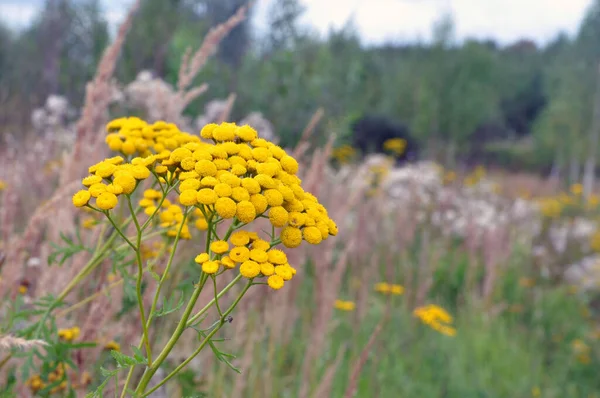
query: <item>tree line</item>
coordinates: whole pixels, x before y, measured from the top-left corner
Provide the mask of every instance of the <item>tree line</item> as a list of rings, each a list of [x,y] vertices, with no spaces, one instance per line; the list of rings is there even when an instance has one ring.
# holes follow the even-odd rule
[[[321,37],[299,22],[305,10],[297,0],[276,0],[269,11],[268,29],[260,36],[252,29],[251,18],[240,25],[223,42],[217,55],[200,74],[197,79],[211,83],[209,93],[192,104],[186,111],[194,116],[201,113],[207,100],[237,92],[233,117],[259,110],[273,123],[285,146],[294,144],[313,112],[319,107],[326,109],[326,122],[321,127],[321,136],[335,130],[342,145],[348,137],[352,121],[365,114],[383,115],[407,125],[411,133],[428,155],[447,162],[492,160],[506,166],[556,172],[572,180],[580,180],[585,167],[595,169],[600,125],[598,121],[600,42],[600,0],[590,6],[574,38],[561,33],[543,47],[525,39],[503,46],[492,40],[456,40],[452,18],[444,15],[433,27],[433,40],[429,42],[399,43],[393,42],[366,47],[351,24]],[[46,0],[42,9],[29,27],[17,33],[0,24],[0,132],[21,129],[28,121],[28,111],[37,106],[50,94],[64,94],[74,105],[81,104],[86,81],[93,75],[98,59],[110,39],[108,22],[98,0]],[[144,0],[124,47],[116,76],[121,82],[130,82],[141,69],[149,69],[168,82],[175,83],[181,58],[188,47],[196,47],[209,28],[228,18],[246,0]]]

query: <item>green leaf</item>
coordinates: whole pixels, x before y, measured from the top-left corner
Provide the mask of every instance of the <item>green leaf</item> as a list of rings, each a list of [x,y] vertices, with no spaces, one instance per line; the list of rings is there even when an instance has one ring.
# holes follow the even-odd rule
[[[213,352],[217,358],[218,359],[223,362],[230,368],[236,372],[236,373],[241,374],[241,370],[233,365],[231,362],[229,362],[228,358],[234,359],[236,358],[234,355],[225,353],[220,351],[213,342],[212,340],[208,342]]]
[[[91,249],[85,247],[81,240],[80,236],[78,236],[78,243],[76,243],[70,238],[63,233],[60,233],[61,240],[67,245],[62,247],[51,242],[51,246],[56,250],[48,256],[48,264],[52,265],[57,262],[60,267],[70,258],[74,255],[80,252],[85,251],[91,252]]]
[[[111,350],[111,354],[113,357],[117,362],[119,367],[127,367],[142,364],[145,362],[143,361],[139,361],[138,359],[126,355],[114,350]]]
[[[196,330],[196,326],[197,326],[203,322],[207,317],[207,314],[205,314],[202,316],[192,324],[188,327],[192,328],[198,332],[199,332],[197,328]]]
[[[160,277],[155,271],[149,270],[149,272],[152,278],[156,280],[158,282],[160,282]]]
[[[223,362],[231,369],[237,373],[241,375],[241,370],[233,365],[228,359],[234,359],[237,357],[232,354],[222,352],[218,349],[214,343],[216,341],[223,341],[223,339],[212,339],[208,341],[208,343],[218,360]],[[190,326],[199,334],[199,339],[207,337],[205,331],[198,329],[193,326]]]
[[[97,343],[91,342],[83,342],[79,343],[65,343],[62,345],[66,346],[71,349],[88,348],[96,347],[97,345]]]
[[[109,370],[101,366],[100,371],[103,377],[110,377],[116,375],[119,371],[119,369]]]
[[[103,394],[102,394],[104,389],[108,383],[116,373],[108,377],[98,386],[96,390],[90,392],[85,395],[85,398],[103,398]]]
[[[147,364],[147,360],[143,353],[139,348],[135,346],[131,346],[132,349],[134,353],[134,358],[144,364]]]
[[[173,303],[175,301],[174,292],[169,299],[164,300],[163,304],[161,309],[156,311],[154,315],[157,317],[161,317],[178,310],[182,307],[184,303],[183,294],[181,295],[179,301],[174,306]]]

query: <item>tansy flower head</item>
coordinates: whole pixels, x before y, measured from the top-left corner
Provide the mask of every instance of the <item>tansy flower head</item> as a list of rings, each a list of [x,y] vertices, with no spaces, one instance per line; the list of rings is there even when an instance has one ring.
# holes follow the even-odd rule
[[[260,268],[259,264],[254,261],[250,260],[243,262],[240,267],[240,274],[246,278],[251,279],[259,275],[260,273]]]
[[[202,271],[206,273],[207,274],[214,274],[218,272],[219,266],[219,262],[217,261],[207,261],[202,264]]]
[[[215,241],[210,244],[210,250],[214,253],[218,254],[222,254],[226,253],[229,249],[229,246],[227,242],[223,241]]]
[[[277,249],[272,249],[267,252],[269,262],[274,263],[272,264],[282,265],[287,263],[287,258],[286,254],[282,251]]]
[[[231,243],[235,246],[243,246],[247,245],[250,241],[250,239],[249,234],[245,231],[236,231],[231,235],[230,239]]]
[[[73,204],[77,207],[82,207],[86,205],[89,201],[91,197],[90,193],[86,190],[82,190],[78,192],[73,196]]]
[[[284,285],[284,281],[280,276],[276,275],[270,275],[267,280],[268,286],[275,290],[277,290],[281,289]]]
[[[229,252],[229,256],[232,260],[236,262],[241,263],[250,259],[250,250],[247,248],[243,246],[239,247],[235,247]]]
[[[449,325],[453,320],[451,316],[442,308],[436,305],[426,305],[428,306],[420,307],[414,310],[414,315],[420,319],[423,323],[428,325],[433,329],[443,334],[450,336],[454,336],[456,333],[456,329]]]
[[[350,301],[336,300],[334,303],[334,307],[337,309],[344,311],[353,311],[355,308],[355,303]]]
[[[115,194],[108,192],[102,192],[96,199],[96,206],[102,210],[108,210],[112,209],[117,206],[118,201],[117,197]]]
[[[116,351],[120,351],[120,344],[113,340],[111,340],[105,344],[104,349],[109,351],[113,350]]]
[[[208,253],[201,253],[195,257],[195,262],[199,264],[201,264],[209,260],[209,258],[210,258]]]
[[[271,246],[270,243],[262,239],[259,239],[257,238],[253,240],[252,244],[252,248],[264,251],[268,251]]]

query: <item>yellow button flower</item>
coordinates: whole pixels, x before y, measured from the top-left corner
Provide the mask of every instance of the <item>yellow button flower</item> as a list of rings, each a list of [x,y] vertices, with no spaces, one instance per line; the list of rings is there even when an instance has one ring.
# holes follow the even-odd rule
[[[197,192],[197,201],[202,204],[207,205],[211,205],[216,203],[218,198],[218,197],[214,190],[209,188],[204,188]]]
[[[289,216],[287,210],[280,206],[274,206],[269,211],[269,219],[272,225],[276,227],[284,227],[288,222],[288,218]]]
[[[294,248],[300,246],[302,239],[302,232],[300,229],[289,226],[282,229],[280,238],[283,245],[289,248]]]
[[[229,219],[234,217],[236,215],[237,209],[236,203],[232,199],[228,198],[217,198],[215,205],[215,209],[217,213],[220,216],[225,219]]]
[[[250,238],[248,232],[244,231],[236,231],[230,236],[230,240],[233,245],[236,246],[243,246],[247,245],[250,241]]]
[[[229,249],[229,245],[226,241],[218,240],[220,241],[215,241],[210,244],[210,250],[214,253],[218,254],[222,254],[226,253]]]
[[[219,266],[219,262],[215,261],[207,261],[202,264],[202,271],[207,274],[214,274],[218,272]]]
[[[242,200],[237,204],[236,215],[238,219],[242,222],[246,224],[251,223],[256,217],[256,210],[254,206],[251,202],[246,200]],[[242,190],[244,188],[238,187]]]
[[[96,203],[97,207],[103,210],[108,210],[112,209],[117,206],[118,201],[117,197],[114,193],[105,192],[101,194],[96,198]]]
[[[316,245],[318,245],[322,240],[322,234],[320,230],[316,227],[308,227],[304,228],[303,233],[304,240],[311,244]]]
[[[243,246],[239,246],[241,247],[234,247],[229,253],[229,257],[234,261],[240,263],[244,262],[250,259],[250,250]]]
[[[275,290],[277,290],[281,289],[284,285],[284,280],[278,275],[270,275],[267,281],[268,285],[268,286]]]
[[[72,199],[73,203],[76,207],[82,207],[86,205],[89,201],[91,197],[91,195],[89,191],[85,190],[81,190],[75,194]]]
[[[240,274],[246,278],[251,279],[259,275],[260,273],[260,268],[259,264],[254,261],[250,260],[248,260],[241,264],[240,269]]]

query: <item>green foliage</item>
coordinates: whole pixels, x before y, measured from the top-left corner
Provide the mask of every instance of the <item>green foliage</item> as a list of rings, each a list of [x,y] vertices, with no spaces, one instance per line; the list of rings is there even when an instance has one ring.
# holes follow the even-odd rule
[[[169,314],[179,310],[183,306],[184,302],[184,297],[183,293],[175,304],[175,292],[169,298],[165,299],[161,308],[155,312],[154,316],[161,317]]]
[[[575,360],[571,345],[576,338],[589,342],[588,336],[592,326],[579,311],[585,303],[582,298],[571,294],[563,287],[556,287],[541,281],[533,287],[521,287],[518,279],[536,270],[524,268],[528,254],[527,248],[515,247],[509,265],[498,281],[497,298],[510,306],[522,305],[522,312],[504,310],[494,316],[484,311],[479,300],[465,296],[466,292],[475,292],[467,287],[468,260],[457,241],[435,265],[435,281],[426,300],[448,308],[455,317],[457,335],[453,337],[444,336],[416,322],[411,315],[405,296],[374,296],[369,300],[366,317],[358,325],[352,312],[335,311],[332,329],[326,334],[324,347],[317,362],[311,364],[316,374],[323,375],[341,349],[347,349],[333,379],[331,396],[344,396],[351,372],[376,325],[382,320],[388,298],[390,300],[391,316],[370,352],[358,379],[356,396],[378,396],[382,397],[411,396],[460,398],[467,397],[531,397],[533,389],[540,388],[542,396],[557,397],[568,396],[583,397],[598,390],[600,385],[594,371],[597,359],[585,365]],[[300,319],[294,326],[288,343],[254,351],[252,364],[267,364],[270,379],[269,390],[273,396],[296,396],[300,387],[297,375],[301,374],[304,355],[311,343],[310,320],[314,310],[314,291],[312,265],[307,263],[304,283],[298,297]],[[264,393],[264,373],[242,368],[247,395]],[[226,396],[238,376],[227,372],[219,373],[216,366],[203,371],[222,375],[211,384]],[[404,275],[404,269],[413,262],[399,260],[392,265],[396,268],[395,275]],[[250,318],[245,333],[254,334],[257,320]],[[254,344],[265,347],[271,345],[268,335]],[[194,384],[186,392],[202,390],[201,386]],[[390,264],[380,264],[382,277]],[[343,286],[350,290],[350,272]],[[189,374],[187,382],[192,384],[193,376]],[[474,281],[481,283],[480,275]],[[407,287],[411,282],[401,281]]]
[[[367,113],[381,114],[405,123],[423,146],[433,151],[443,145],[449,158],[474,153],[485,154],[483,141],[505,141],[534,132],[532,164],[548,169],[555,158],[584,157],[589,149],[586,138],[591,124],[594,81],[599,58],[596,32],[600,30],[600,7],[596,1],[590,8],[575,40],[560,35],[543,49],[523,40],[503,48],[491,41],[455,40],[453,19],[446,14],[432,26],[433,44],[388,44],[365,47],[353,26],[348,25],[321,38],[299,23],[305,9],[297,0],[278,0],[271,5],[266,32],[251,32],[248,20],[228,36],[218,54],[205,65],[194,83],[211,82],[208,95],[193,102],[184,112],[194,117],[202,113],[206,100],[225,97],[232,91],[238,94],[232,117],[238,120],[252,111],[260,111],[272,122],[284,146],[294,146],[310,117],[319,106],[325,109],[326,121],[318,127],[316,139],[323,140],[333,127],[342,143],[347,141],[351,121]],[[127,84],[141,69],[150,69],[171,84],[176,84],[181,59],[188,48],[197,49],[210,27],[221,22],[243,2],[237,0],[149,1],[142,3],[124,47],[117,71],[118,79]],[[60,10],[64,46],[60,49],[57,93],[66,94],[75,105],[81,102],[85,81],[92,75],[107,38],[106,23],[96,0],[70,3]],[[0,90],[14,101],[29,101],[50,75],[40,69],[49,62],[51,46],[42,46],[49,38],[41,39],[53,14],[46,8],[29,29],[17,35],[0,28]],[[14,109],[28,110],[31,106],[3,107],[12,119],[19,115]],[[493,132],[491,137],[481,130],[486,127]]]

